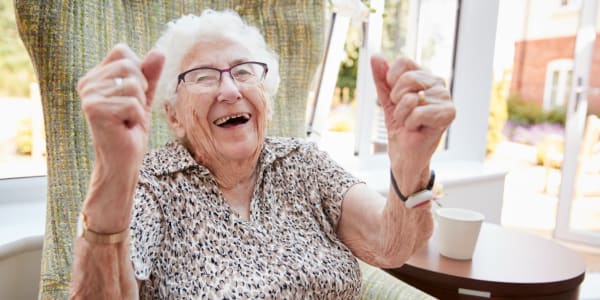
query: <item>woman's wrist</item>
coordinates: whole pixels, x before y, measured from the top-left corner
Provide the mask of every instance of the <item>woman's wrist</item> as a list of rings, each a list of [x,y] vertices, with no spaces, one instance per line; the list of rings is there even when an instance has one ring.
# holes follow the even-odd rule
[[[398,167],[390,169],[391,175],[395,180],[397,187],[401,194],[407,197],[426,188],[430,180],[430,169],[428,164],[427,166],[416,174],[413,171],[411,174],[407,174],[407,172],[403,172],[400,170],[409,170],[406,168]]]
[[[432,191],[435,181],[435,174],[434,170],[430,170],[429,177],[427,183],[424,188],[419,189],[414,193],[410,194],[406,194],[402,193],[395,178],[392,170],[390,170],[390,178],[393,189],[396,194],[402,201],[406,202],[411,195],[415,195],[415,193],[419,193],[425,191]]]
[[[115,193],[106,193],[105,189],[104,192],[98,193],[90,192],[87,197],[82,206],[81,215],[85,216],[87,228],[91,231],[100,234],[112,234],[123,231],[129,227],[131,219],[131,215],[133,203],[133,192],[122,193],[120,196]]]
[[[81,208],[81,214],[86,217],[86,223],[89,230],[99,234],[113,234],[124,230],[129,227],[133,202],[133,198],[137,181],[137,177],[129,176],[122,176],[120,179],[115,176],[102,176],[100,172],[95,172],[102,168],[95,168],[90,184],[87,196]]]

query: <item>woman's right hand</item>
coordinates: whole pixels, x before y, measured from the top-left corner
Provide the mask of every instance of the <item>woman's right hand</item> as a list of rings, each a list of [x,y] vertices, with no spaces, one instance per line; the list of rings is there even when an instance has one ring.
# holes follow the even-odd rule
[[[122,231],[129,226],[134,193],[139,171],[147,145],[151,114],[151,105],[158,79],[162,70],[164,59],[163,53],[152,51],[142,60],[126,45],[121,44],[114,47],[107,55],[100,64],[93,68],[79,80],[77,90],[81,99],[81,106],[86,118],[90,131],[95,153],[95,160],[87,197],[81,211],[86,215],[88,228],[99,233],[113,233]]]

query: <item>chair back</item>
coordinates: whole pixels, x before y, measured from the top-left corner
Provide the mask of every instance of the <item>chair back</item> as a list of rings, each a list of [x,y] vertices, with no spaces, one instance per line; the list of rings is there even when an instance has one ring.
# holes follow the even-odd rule
[[[206,8],[235,10],[250,24],[257,26],[266,38],[267,42],[280,56],[281,83],[273,108],[273,117],[268,129],[268,135],[305,136],[306,101],[311,79],[321,57],[324,38],[324,29],[325,4],[323,0],[247,0],[243,1],[223,0],[149,0],[113,1],[91,0],[82,1],[70,0],[21,0],[15,2],[16,17],[19,32],[32,60],[39,82],[46,132],[48,183],[46,225],[41,272],[40,299],[67,299],[72,261],[72,250],[77,217],[86,193],[93,160],[93,149],[75,87],[79,78],[99,62],[114,45],[121,42],[128,44],[141,57],[152,47],[168,21],[189,13],[199,14]],[[169,131],[159,112],[154,112],[150,142],[151,149],[164,144],[169,138]]]

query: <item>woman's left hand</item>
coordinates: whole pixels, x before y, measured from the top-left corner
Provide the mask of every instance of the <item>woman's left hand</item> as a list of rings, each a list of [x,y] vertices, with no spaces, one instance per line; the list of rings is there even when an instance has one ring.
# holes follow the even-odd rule
[[[405,195],[409,195],[423,188],[429,177],[429,162],[439,143],[443,133],[454,119],[456,112],[449,91],[445,86],[443,79],[434,75],[418,66],[415,62],[407,58],[400,58],[391,67],[383,57],[375,55],[371,59],[372,72],[379,100],[384,110],[386,127],[388,132],[388,149],[392,170],[401,192]]]

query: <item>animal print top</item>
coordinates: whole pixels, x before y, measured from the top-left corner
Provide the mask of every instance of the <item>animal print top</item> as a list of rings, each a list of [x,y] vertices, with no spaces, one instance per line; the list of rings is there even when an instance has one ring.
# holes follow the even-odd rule
[[[136,191],[131,234],[131,255],[136,277],[143,281],[140,295],[141,299],[264,299],[353,299],[359,297],[361,281],[359,265],[350,251],[336,236],[336,228],[341,212],[341,203],[346,190],[360,181],[345,171],[313,144],[292,138],[267,138],[262,149],[257,166],[259,174],[251,203],[250,221],[243,220],[226,202],[209,170],[196,162],[183,145],[172,141],[161,149],[150,152],[145,158]]]

